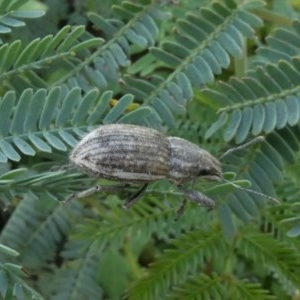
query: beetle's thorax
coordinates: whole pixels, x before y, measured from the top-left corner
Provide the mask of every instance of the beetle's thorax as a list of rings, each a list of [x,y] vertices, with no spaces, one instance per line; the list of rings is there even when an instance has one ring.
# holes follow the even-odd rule
[[[184,139],[176,137],[168,137],[169,142],[171,151],[170,162],[170,168],[169,173],[167,177],[172,183],[179,185],[197,178],[198,177],[203,177],[210,180],[221,180],[222,176],[221,165],[219,161],[207,151],[188,141]]]

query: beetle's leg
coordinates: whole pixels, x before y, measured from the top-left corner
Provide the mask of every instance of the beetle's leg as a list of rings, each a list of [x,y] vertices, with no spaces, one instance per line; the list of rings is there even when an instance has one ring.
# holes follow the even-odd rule
[[[75,199],[80,198],[86,197],[91,195],[97,192],[103,191],[104,192],[117,192],[123,190],[127,187],[127,185],[113,186],[115,185],[107,186],[101,186],[97,185],[95,186],[80,192],[74,193],[70,195],[63,201],[62,200],[62,204],[66,204]]]
[[[208,208],[209,210],[214,208],[215,207],[215,203],[214,200],[211,199],[205,195],[195,190],[190,190],[182,187],[178,187],[181,192],[192,201],[198,204],[198,205],[202,205]]]
[[[176,222],[179,218],[183,213],[185,209],[187,202],[187,200],[188,199],[184,198],[180,206],[176,211],[176,215],[174,219]]]
[[[86,197],[91,195],[101,190],[101,187],[98,185],[95,186],[80,192],[74,193],[70,195],[63,201],[62,200],[62,204],[66,204],[75,199],[80,198]]]
[[[179,218],[183,213],[185,209],[187,203],[187,199],[185,198],[184,198],[181,204],[177,210],[176,211],[176,215],[174,219],[176,222]],[[178,186],[177,186],[179,190],[183,192],[184,193],[183,189],[185,189],[180,185]],[[193,186],[194,186],[196,179],[194,179],[193,182]],[[189,196],[185,194],[185,195],[189,197]]]
[[[146,189],[148,185],[148,183],[146,184],[144,184],[140,190],[139,190],[127,200],[126,201],[124,205],[123,206],[124,209],[128,209],[129,208],[139,200]]]
[[[67,164],[59,166],[54,166],[50,168],[50,172],[63,171],[68,171],[75,168],[75,166],[71,164]]]

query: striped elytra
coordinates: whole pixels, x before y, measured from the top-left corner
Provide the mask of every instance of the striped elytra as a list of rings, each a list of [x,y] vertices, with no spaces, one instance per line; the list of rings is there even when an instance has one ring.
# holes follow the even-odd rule
[[[146,183],[165,178],[178,185],[196,178],[202,176],[212,180],[221,180],[222,176],[220,162],[209,153],[196,145],[187,141],[187,140],[175,137],[167,137],[161,133],[153,129],[134,125],[118,124],[101,126],[87,134],[75,147],[71,154],[70,158],[71,162],[88,173],[98,177],[130,183]]]

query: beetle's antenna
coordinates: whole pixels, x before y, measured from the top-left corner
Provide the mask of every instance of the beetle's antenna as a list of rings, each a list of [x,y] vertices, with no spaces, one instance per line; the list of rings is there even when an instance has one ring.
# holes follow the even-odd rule
[[[241,145],[234,148],[232,148],[228,150],[219,157],[219,159],[221,159],[228,155],[232,153],[246,148],[253,145],[264,141],[266,139],[262,136],[257,136],[257,137],[244,144]]]
[[[266,139],[262,136],[257,136],[257,137],[244,144],[241,145],[234,148],[232,148],[228,150],[219,157],[219,159],[221,159],[232,153],[246,148],[253,145],[264,141]],[[248,188],[244,188],[234,183],[223,178],[223,181],[233,186],[237,189],[242,190],[249,193],[262,197],[269,200],[273,202],[273,203],[280,204],[280,203],[277,199],[273,197]]]
[[[251,189],[245,188],[242,187],[234,183],[223,178],[223,182],[224,181],[229,184],[240,190],[242,190],[249,193],[262,197],[269,200],[273,202],[273,203],[280,204],[279,200],[273,197],[259,192]]]

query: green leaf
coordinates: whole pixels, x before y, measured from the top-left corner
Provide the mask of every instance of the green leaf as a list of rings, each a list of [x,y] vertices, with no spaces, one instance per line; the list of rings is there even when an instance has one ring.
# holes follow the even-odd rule
[[[185,107],[187,103],[187,99],[184,98],[183,93],[183,92],[179,86],[179,85],[173,82],[171,82],[167,85],[167,89],[171,97],[176,101],[178,105],[183,106]]]
[[[237,145],[245,141],[247,137],[252,124],[253,118],[253,111],[251,108],[247,107],[242,111],[242,117],[241,122],[238,129],[235,137]]]
[[[56,108],[57,102],[58,104],[60,99],[61,93],[61,89],[58,87],[50,90],[47,96],[46,101],[43,108],[39,122],[39,128],[43,130],[49,127],[52,121],[53,117]]]
[[[37,125],[38,125],[42,110],[45,104],[47,93],[48,92],[44,89],[39,89],[33,96],[30,102],[30,105],[28,109],[27,116],[24,126],[24,130],[27,132],[33,132],[37,130]]]
[[[187,76],[193,85],[200,86],[204,84],[205,83],[203,78],[201,74],[201,71],[197,69],[197,67],[195,65],[189,64],[186,69],[185,72]]]
[[[19,68],[30,63],[30,59],[35,51],[36,47],[37,48],[40,41],[40,37],[36,39],[31,41],[22,51],[17,58],[14,64],[14,65],[15,68]]]
[[[222,46],[233,56],[237,58],[242,58],[243,54],[243,50],[230,35],[226,32],[221,32],[219,35],[219,41]]]
[[[263,131],[267,133],[269,133],[273,131],[276,125],[277,120],[276,115],[276,108],[275,103],[271,102],[270,102],[265,105],[265,121],[263,125]]]
[[[30,105],[31,100],[33,97],[33,91],[30,89],[26,89],[22,94],[19,100],[12,120],[10,132],[13,134],[20,134],[24,132],[24,127]]]
[[[23,175],[27,170],[27,168],[21,168],[13,170],[12,170],[5,173],[0,176],[0,179],[3,180],[11,180],[19,176],[19,175]]]
[[[0,34],[4,34],[12,32],[10,31],[12,30],[8,27],[0,24]]]
[[[177,22],[177,23],[180,29],[185,32],[188,36],[190,36],[195,40],[205,40],[207,37],[208,33],[203,30],[198,26],[192,23],[187,20],[182,19]]]
[[[221,128],[222,128],[225,123],[226,123],[228,118],[228,114],[223,112],[220,116],[217,121],[212,124],[207,131],[205,135],[205,139],[207,139],[209,138]]]
[[[229,202],[228,200],[228,204],[233,213],[241,220],[246,223],[250,221],[251,218],[247,211],[244,208],[235,195],[231,195],[230,200]]]
[[[143,48],[145,48],[147,45],[147,40],[143,37],[139,35],[136,34],[133,30],[129,29],[125,32],[125,34],[127,38],[131,43],[136,44]]]
[[[160,117],[168,126],[173,127],[175,126],[175,120],[172,113],[169,109],[164,103],[161,99],[157,98],[153,101],[153,106]]]
[[[85,29],[84,26],[78,26],[74,28],[73,28],[71,32],[68,33],[68,34],[60,45],[59,44],[58,51],[63,52],[68,50],[80,36],[84,33]]]
[[[6,155],[4,155],[0,150],[0,162],[3,163],[7,163],[8,160]]]
[[[9,46],[7,44],[2,46],[2,50],[5,46],[8,46],[6,49],[6,53],[4,54],[3,55],[3,59],[1,63],[0,69],[4,71],[10,68],[15,62],[20,51],[21,45],[21,41],[17,40],[15,41],[13,41]]]
[[[26,25],[25,22],[12,18],[11,18],[7,16],[2,16],[0,19],[0,21],[1,23],[10,27],[21,27]]]
[[[185,107],[179,103],[177,103],[170,93],[165,89],[159,93],[159,96],[161,100],[169,109],[171,111],[178,115],[179,114],[184,114],[185,112]]]
[[[22,290],[22,285],[18,283],[15,283],[13,289],[13,296],[18,300],[22,300],[24,299],[23,288]]]
[[[94,90],[89,91],[80,102],[75,112],[72,117],[72,122],[71,120],[72,125],[78,125],[82,124],[85,120],[88,114],[92,108],[99,96],[99,94],[98,90],[94,89]]]
[[[23,154],[27,155],[34,156],[36,153],[32,147],[24,140],[19,137],[13,137],[13,141],[16,146]]]
[[[14,256],[19,256],[20,254],[20,253],[9,247],[2,244],[0,244],[0,252],[7,255]],[[0,289],[1,291],[1,287]]]
[[[288,120],[288,114],[287,107],[283,99],[278,99],[280,100],[276,100],[275,104],[276,108],[276,120],[277,120],[276,124],[276,128],[278,129],[282,129],[286,124]]]
[[[300,224],[296,226],[291,229],[287,232],[287,235],[292,238],[298,237],[300,234]]]
[[[3,299],[5,299],[7,291],[9,285],[8,280],[6,273],[2,268],[0,271],[0,289],[1,297],[2,295]]]
[[[293,96],[294,95],[290,95],[286,97],[286,102],[288,117],[288,122],[290,126],[294,126],[295,124],[299,122],[300,118],[300,102],[297,97]]]
[[[54,135],[49,132],[44,132],[43,135],[49,144],[53,147],[57,149],[62,151],[66,151],[67,149],[67,148],[63,142]]]
[[[147,107],[141,107],[135,110],[128,113],[121,117],[118,121],[118,123],[139,124],[144,124],[144,120],[153,113],[153,109],[150,109],[152,108],[145,106]]]
[[[249,38],[253,37],[253,36],[255,32],[253,28],[246,22],[245,22],[241,19],[235,19],[232,24],[245,36]]]
[[[2,136],[6,136],[9,134],[11,125],[11,115],[13,111],[14,107],[14,103],[16,99],[16,96],[14,92],[10,91],[5,94],[5,96],[1,99],[0,106],[0,133]]]
[[[104,40],[100,38],[93,38],[80,43],[70,48],[69,51],[74,52],[80,52],[80,51],[88,48],[97,47],[101,46],[103,44]]]
[[[110,48],[112,54],[117,62],[119,66],[126,67],[128,67],[130,65],[130,61],[128,59],[126,55],[122,49],[118,44],[112,44]]]
[[[67,143],[69,146],[73,147],[77,144],[77,140],[74,137],[64,130],[59,130],[58,133],[60,137],[61,137],[63,141]]]
[[[215,58],[219,63],[222,68],[227,68],[230,64],[230,58],[228,54],[222,46],[219,41],[212,41],[210,45],[209,50],[211,51]]]
[[[287,76],[281,69],[274,65],[268,64],[266,67],[266,71],[269,73],[271,78],[283,89],[288,89],[292,88],[292,83]]]
[[[181,60],[172,54],[169,53],[159,48],[154,48],[153,46],[150,50],[150,53],[156,57],[156,58],[160,60],[166,64],[175,68],[179,65],[180,65],[181,61]]]
[[[71,117],[73,116],[75,107],[80,103],[81,99],[81,89],[79,88],[73,88],[73,89],[69,91],[67,96],[66,97],[62,102],[62,106],[56,118],[56,125],[57,127],[61,127],[70,122]]]
[[[98,103],[94,108],[93,112],[90,115],[87,120],[87,124],[92,125],[90,124],[95,124],[96,122],[100,120],[100,119],[103,115],[109,108],[109,103],[112,98],[113,94],[112,91],[107,91],[102,94],[102,95],[99,102]]]
[[[190,82],[185,74],[179,73],[176,77],[176,78],[178,85],[181,89],[182,90],[184,99],[186,99],[186,101],[190,101],[193,97],[193,91]]]
[[[202,57],[198,56],[195,60],[195,63],[198,69],[201,70],[201,76],[204,83],[209,83],[213,82],[214,78],[214,75],[210,67],[207,63]]]
[[[10,144],[4,140],[0,140],[0,148],[4,155],[9,159],[13,161],[18,161],[22,158],[20,156]]]
[[[10,12],[11,17],[12,16],[22,18],[38,18],[44,15],[45,15],[45,11],[41,10],[27,10],[29,11],[23,10],[16,10],[18,11]]]
[[[238,14],[239,18],[254,27],[261,27],[263,24],[262,20],[258,17],[255,15],[245,10],[239,10],[237,14]]]
[[[46,143],[39,137],[38,136],[33,134],[29,134],[29,139],[34,146],[39,150],[43,152],[47,152],[51,153],[51,147]]]
[[[118,104],[113,108],[110,111],[103,120],[103,124],[110,124],[115,122],[125,110],[128,106],[130,104],[131,104],[134,98],[133,95],[128,94],[128,95],[123,96],[118,102]]]
[[[45,57],[51,55],[55,52],[55,50],[61,42],[67,35],[71,28],[71,26],[69,25],[64,27],[52,38],[52,39],[50,43],[45,47],[44,52],[42,56]]]
[[[235,225],[234,223],[233,216],[229,207],[227,204],[221,204],[219,207],[218,212],[221,224],[222,224],[222,229],[225,237],[229,240],[233,240],[237,230]]]
[[[240,109],[235,109],[232,114],[228,124],[224,131],[224,140],[226,141],[230,141],[236,134],[238,128],[242,119],[242,113]]]
[[[256,135],[262,132],[266,117],[265,108],[262,104],[257,104],[259,105],[254,106],[253,115],[252,135]]]
[[[182,45],[174,42],[168,41],[164,42],[163,42],[161,46],[164,50],[165,52],[174,54],[176,57],[181,58],[185,58],[189,56],[190,55],[190,51]]]
[[[204,60],[209,66],[209,67],[214,74],[221,74],[222,70],[222,68],[217,59],[213,54],[210,49],[204,49],[202,56]]]

